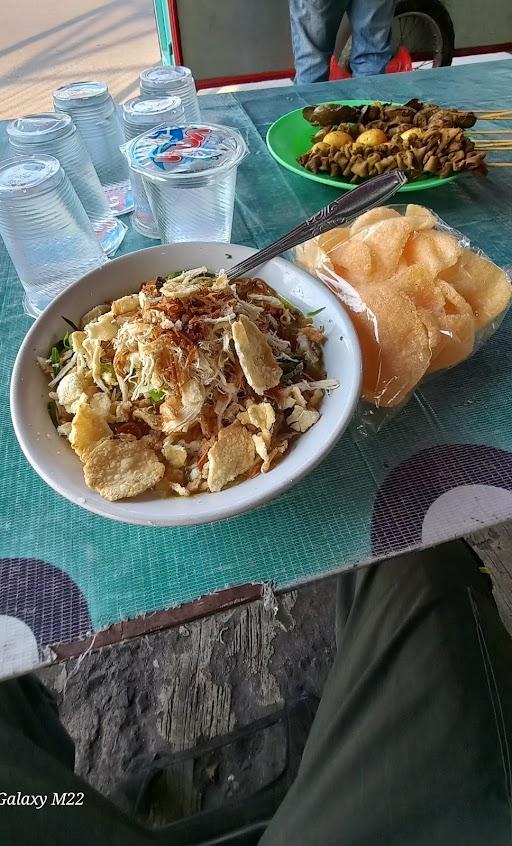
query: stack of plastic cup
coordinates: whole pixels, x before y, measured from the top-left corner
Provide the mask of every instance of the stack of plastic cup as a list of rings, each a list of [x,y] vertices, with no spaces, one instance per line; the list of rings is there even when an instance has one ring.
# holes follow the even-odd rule
[[[55,156],[61,163],[88,215],[101,246],[108,255],[113,254],[122,242],[127,230],[126,226],[114,216],[111,211],[88,152],[70,116],[66,114],[52,112],[31,115],[12,121],[6,129],[14,155],[19,156],[46,154]]]
[[[53,92],[54,109],[58,112],[64,112],[71,116],[88,150],[113,214],[123,214],[133,209],[133,199],[129,177],[129,170],[119,148],[124,141],[122,124],[118,112],[105,83],[93,81],[68,83]]]
[[[128,142],[145,131],[165,122],[167,125],[176,126],[184,125],[184,111],[180,98],[176,97],[157,97],[141,96],[129,100],[123,104],[123,120],[125,137]],[[152,212],[140,174],[132,171],[131,176],[135,208],[131,223],[140,234],[150,238],[159,238],[158,228]]]
[[[196,123],[201,121],[198,98],[193,77],[190,69],[182,66],[157,66],[143,70],[140,75],[140,95],[159,96],[176,96],[181,99],[185,114],[185,124]]]
[[[162,125],[137,137],[125,145],[124,151],[133,172],[140,174],[156,221],[162,242],[169,243],[184,241],[229,241],[231,235],[237,167],[248,151],[246,145],[239,131],[229,127],[210,124],[198,124],[180,128]]]
[[[58,160],[52,156],[40,155],[4,161],[0,166],[0,232],[25,291],[24,307],[30,316],[38,316],[48,303],[72,282],[108,261],[97,239],[83,206]]]

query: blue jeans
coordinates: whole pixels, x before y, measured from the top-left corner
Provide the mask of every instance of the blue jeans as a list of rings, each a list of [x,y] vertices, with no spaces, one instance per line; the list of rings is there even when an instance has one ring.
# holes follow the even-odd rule
[[[382,73],[392,56],[391,43],[391,27],[396,0],[289,0],[292,40],[296,72],[296,83],[303,84],[328,80],[330,58],[334,51],[338,30],[344,14],[348,14],[352,27],[352,46],[350,64],[353,76],[367,76]]]

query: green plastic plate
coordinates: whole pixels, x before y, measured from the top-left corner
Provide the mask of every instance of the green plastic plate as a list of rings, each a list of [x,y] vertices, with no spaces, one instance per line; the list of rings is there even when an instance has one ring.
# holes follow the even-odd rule
[[[297,157],[307,151],[312,146],[312,137],[318,129],[303,118],[302,109],[297,109],[284,115],[272,124],[267,133],[266,140],[267,146],[272,156],[283,166],[294,173],[308,179],[334,187],[338,189],[351,190],[357,186],[341,179],[320,173],[315,174],[300,165],[297,161]],[[398,190],[402,192],[423,190],[442,187],[458,178],[460,174],[456,174],[443,179],[433,175],[411,181]],[[350,100],[338,101],[334,100],[329,102],[344,105],[354,106],[372,104],[373,100]]]

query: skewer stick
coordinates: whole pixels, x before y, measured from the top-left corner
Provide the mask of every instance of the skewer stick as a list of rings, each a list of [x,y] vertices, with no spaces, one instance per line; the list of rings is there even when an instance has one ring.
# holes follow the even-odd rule
[[[512,113],[504,115],[480,115],[476,118],[481,121],[506,121],[508,122],[512,120]]]
[[[492,134],[512,134],[512,128],[508,129],[493,129],[481,130],[471,129],[467,131],[469,135],[479,134],[477,135]]]
[[[512,167],[512,162],[488,162],[486,163],[488,167]]]
[[[512,108],[507,109],[501,109],[503,110],[496,109],[478,110],[473,113],[480,116],[483,115],[497,115],[512,114]]]

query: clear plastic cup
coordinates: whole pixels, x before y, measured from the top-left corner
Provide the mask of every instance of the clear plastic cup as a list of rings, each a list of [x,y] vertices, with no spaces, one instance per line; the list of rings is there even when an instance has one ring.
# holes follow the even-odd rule
[[[88,152],[69,114],[50,112],[31,115],[17,119],[8,124],[7,129],[8,138],[14,155],[19,156],[46,154],[53,155],[59,160],[85,209],[98,239],[107,256],[113,254],[124,239],[127,229],[124,223],[113,215]]]
[[[125,213],[133,209],[133,198],[127,164],[119,149],[124,140],[122,124],[116,107],[105,83],[93,81],[68,83],[53,92],[54,109],[58,112],[64,112],[71,116],[87,148],[112,211],[116,215]]]
[[[184,241],[229,241],[231,235],[237,168],[247,152],[247,147],[240,133],[233,128],[211,124],[195,124],[179,128],[162,125],[139,136],[126,144],[124,150],[132,171],[140,174],[157,224],[162,242],[169,243]]]
[[[185,124],[196,123],[201,120],[198,98],[193,77],[190,69],[182,66],[155,66],[142,71],[140,75],[140,95],[161,96],[178,96],[182,101],[185,113]]]
[[[133,98],[123,104],[123,121],[125,138],[128,142],[145,131],[165,122],[169,125],[176,126],[184,125],[184,110],[180,97],[152,97],[145,95]],[[158,228],[150,206],[140,174],[132,171],[131,178],[134,200],[134,213],[132,219],[132,225],[143,236],[151,238],[159,238]]]
[[[4,161],[0,165],[0,232],[25,291],[24,308],[29,315],[37,317],[53,298],[60,293],[72,282],[108,261],[96,237],[88,217],[76,193],[58,160],[52,156],[38,155]]]

